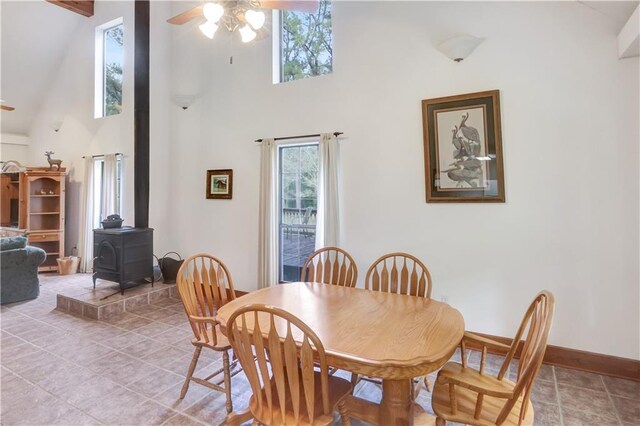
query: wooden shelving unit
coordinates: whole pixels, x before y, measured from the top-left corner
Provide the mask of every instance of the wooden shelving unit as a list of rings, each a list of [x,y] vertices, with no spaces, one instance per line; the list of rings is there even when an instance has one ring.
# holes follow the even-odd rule
[[[0,226],[8,228],[18,228],[19,222],[19,209],[20,205],[19,200],[20,195],[19,186],[20,181],[19,179],[20,173],[7,173],[0,175],[1,183],[0,221]]]
[[[47,254],[47,260],[39,267],[39,271],[57,271],[58,267],[56,259],[64,256],[65,216],[65,185],[66,173],[64,168],[58,171],[44,167],[40,168],[28,168],[23,172],[2,174],[0,224],[7,233],[12,229],[20,230],[27,233],[29,244],[43,249]]]
[[[47,254],[47,260],[39,267],[39,271],[57,271],[58,267],[56,259],[64,255],[64,237],[65,179],[66,173],[62,171],[53,171],[46,169],[29,169],[21,175],[22,180],[20,185],[22,198],[21,202],[25,202],[25,214],[23,226],[28,232],[29,244],[42,248]]]

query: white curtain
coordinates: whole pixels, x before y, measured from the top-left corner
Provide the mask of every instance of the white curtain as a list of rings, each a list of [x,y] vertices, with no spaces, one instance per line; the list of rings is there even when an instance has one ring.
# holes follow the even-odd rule
[[[81,215],[81,226],[79,238],[79,256],[81,257],[80,268],[80,272],[92,272],[93,246],[94,212],[94,160],[91,156],[87,156],[84,160],[84,177],[82,194]]]
[[[278,284],[278,238],[277,187],[278,178],[277,173],[277,148],[274,139],[263,139],[261,149],[260,186],[259,219],[258,284],[259,288],[274,286]]]
[[[319,145],[318,207],[316,221],[316,250],[323,247],[334,246],[339,246],[340,240],[340,226],[339,193],[340,178],[339,173],[339,148],[337,137],[332,134],[321,134]]]
[[[117,210],[117,159],[116,154],[108,154],[104,156],[103,176],[102,187],[102,209],[101,216],[103,220],[107,218],[107,216],[114,214],[120,214]]]

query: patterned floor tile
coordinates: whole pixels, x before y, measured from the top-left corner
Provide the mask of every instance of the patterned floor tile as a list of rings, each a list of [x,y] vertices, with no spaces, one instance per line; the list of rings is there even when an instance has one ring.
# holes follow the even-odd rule
[[[624,422],[640,424],[640,399],[633,399],[620,397],[616,396],[611,396],[615,407],[621,420]]]
[[[611,377],[603,376],[603,379],[605,386],[610,394],[627,398],[638,400],[640,400],[640,381],[634,381]]]
[[[559,384],[558,386],[562,407],[568,409],[596,414],[605,417],[615,418],[615,409],[611,403],[608,396],[605,392],[598,392],[587,389],[579,388],[567,385]]]
[[[561,426],[560,410],[559,406],[555,403],[549,403],[539,402],[534,400],[532,403],[534,408],[534,421],[535,426]]]
[[[595,374],[558,367],[554,367],[556,379],[559,384],[568,385],[580,388],[589,389],[594,391],[603,392],[605,391],[604,385],[600,376]]]
[[[563,407],[563,416],[564,426],[611,426],[619,424],[617,419],[593,413],[571,409]]]
[[[40,424],[83,425],[156,424],[189,426],[207,424],[220,424],[226,416],[225,394],[192,382],[184,400],[179,399],[185,375],[193,354],[192,331],[179,300],[162,297],[145,306],[103,322],[93,321],[52,310],[56,291],[66,285],[79,286],[77,276],[71,282],[60,276],[48,275],[42,279],[42,299],[0,307],[1,392],[0,423],[4,425],[31,425]],[[536,426],[611,425],[640,425],[640,383],[561,368],[542,365],[532,392]],[[244,374],[240,373],[232,379],[233,404],[236,410],[246,407],[252,392]],[[204,377],[222,365],[222,353],[204,349],[195,374]],[[361,380],[354,394],[377,403],[381,397],[381,386]],[[502,356],[488,355],[486,367],[488,372],[497,373],[503,362]],[[424,388],[416,400],[427,412],[431,412],[430,395]],[[470,366],[479,362],[479,352],[467,351]],[[517,359],[509,367],[509,379],[515,377]],[[337,376],[350,378],[350,373],[339,371]],[[461,353],[457,350],[452,359],[459,362]],[[334,426],[340,424],[339,415],[335,414]],[[353,419],[352,424],[359,426],[366,423]]]

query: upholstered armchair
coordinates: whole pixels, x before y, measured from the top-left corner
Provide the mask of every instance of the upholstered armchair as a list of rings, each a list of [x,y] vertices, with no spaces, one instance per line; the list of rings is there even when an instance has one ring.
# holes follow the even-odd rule
[[[3,238],[0,239],[0,304],[4,304],[37,298],[39,294],[38,266],[44,262],[46,258],[46,254],[44,250],[31,246],[27,246],[27,238],[23,236]]]

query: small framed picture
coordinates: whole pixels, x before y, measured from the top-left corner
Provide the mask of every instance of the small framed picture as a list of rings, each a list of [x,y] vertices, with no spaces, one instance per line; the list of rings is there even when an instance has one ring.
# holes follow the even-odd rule
[[[426,198],[427,203],[438,202],[505,202],[499,90],[422,100],[424,142]]]
[[[230,169],[220,169],[216,170],[207,170],[206,189],[206,199],[232,199],[233,179],[233,171]]]

